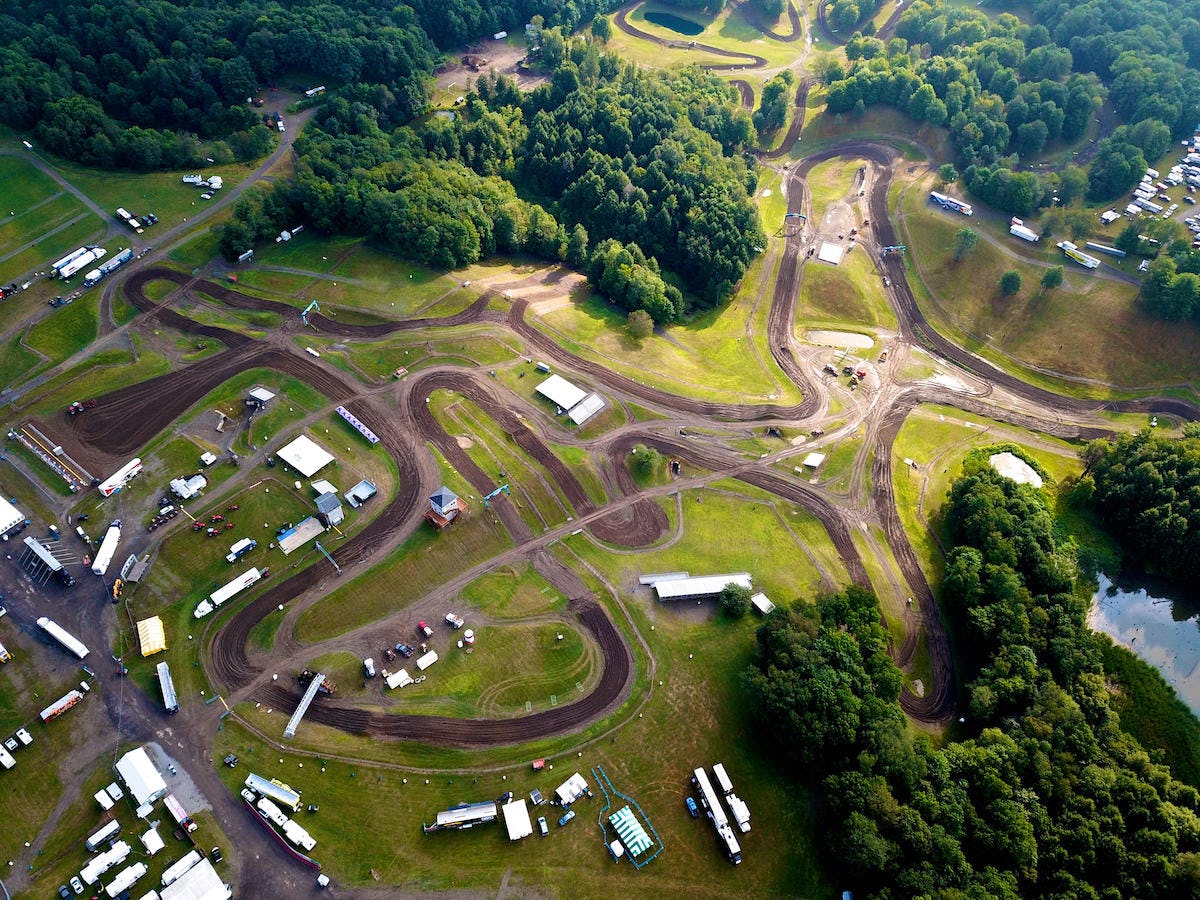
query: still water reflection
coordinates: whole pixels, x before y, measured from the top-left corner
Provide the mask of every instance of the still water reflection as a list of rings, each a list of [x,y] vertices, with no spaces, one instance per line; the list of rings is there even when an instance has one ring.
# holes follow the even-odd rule
[[[1139,579],[1139,584],[1149,584],[1149,589],[1132,584],[1116,584],[1104,574],[1098,574],[1099,588],[1094,596],[1088,622],[1092,628],[1108,635],[1157,668],[1195,714],[1200,715],[1200,605],[1196,597],[1181,597],[1177,586],[1170,587],[1173,596],[1166,596],[1166,586],[1151,583],[1146,579]]]

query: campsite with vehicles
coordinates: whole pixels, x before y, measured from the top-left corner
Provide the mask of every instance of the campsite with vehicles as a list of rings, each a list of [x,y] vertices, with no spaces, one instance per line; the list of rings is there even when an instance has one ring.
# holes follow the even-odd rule
[[[956,893],[1190,896],[1200,828],[1200,693],[1191,690],[1188,598],[1200,530],[1200,223],[1189,208],[1200,185],[1200,129],[1184,96],[1200,82],[1185,53],[1125,51],[1149,73],[1134,86],[1071,45],[1066,14],[951,4],[737,3],[534,4],[529,23],[421,3],[406,12],[299,0],[242,33],[232,4],[147,4],[142,16],[48,13],[88,74],[40,92],[37,30],[5,10],[12,117],[0,127],[0,523],[0,886],[11,897],[187,898],[465,894],[873,897]],[[119,25],[146,50],[136,63],[88,47]],[[1171,34],[1157,0],[1110,0],[1143,15],[1145,34]],[[1112,15],[1088,41],[1132,40]]]

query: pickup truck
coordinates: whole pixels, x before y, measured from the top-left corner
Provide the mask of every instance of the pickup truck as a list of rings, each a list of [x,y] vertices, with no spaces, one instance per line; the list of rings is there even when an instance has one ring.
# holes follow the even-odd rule
[[[464,624],[464,618],[453,613],[448,613],[445,618],[445,621],[452,627],[457,630],[462,628]]]

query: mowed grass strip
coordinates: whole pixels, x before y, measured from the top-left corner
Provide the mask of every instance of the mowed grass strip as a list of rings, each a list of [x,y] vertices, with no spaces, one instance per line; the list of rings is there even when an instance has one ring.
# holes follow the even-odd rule
[[[674,394],[738,403],[790,403],[799,401],[799,391],[782,377],[769,354],[755,353],[754,340],[746,335],[747,323],[758,302],[758,292],[751,287],[757,276],[754,267],[763,264],[757,259],[743,280],[743,288],[727,305],[701,312],[686,323],[667,328],[664,335],[655,334],[638,342],[625,332],[626,314],[595,294],[584,292],[565,305],[537,317],[527,313],[528,320],[560,343],[568,351],[603,363],[626,377]]]
[[[866,159],[858,158],[836,157],[813,166],[806,177],[811,199],[811,214],[817,222],[821,222],[829,206],[839,201],[852,201],[851,192],[853,183],[859,169],[867,165]]]
[[[527,562],[516,565],[507,565],[481,576],[461,591],[459,595],[462,601],[491,617],[518,618],[563,610],[567,600]]]
[[[751,573],[756,590],[763,590],[776,602],[789,602],[798,596],[810,596],[823,585],[823,576],[788,530],[782,527],[772,502],[746,498],[720,490],[701,489],[682,492],[683,532],[679,540],[667,547],[633,555],[613,554],[591,542],[573,541],[571,548],[617,584],[636,583],[636,576],[653,572],[688,571],[695,576],[745,571]],[[803,521],[810,514],[783,504],[784,516],[789,524]],[[844,567],[838,564],[832,569],[835,579],[845,579]],[[820,543],[832,545],[827,536]],[[729,535],[737,535],[737,541],[730,541]],[[810,530],[808,538],[818,537]]]
[[[59,193],[52,194],[23,211],[14,215],[6,215],[0,212],[0,256],[4,256],[25,244],[38,239],[51,229],[87,211],[74,195]],[[0,192],[4,184],[0,182]]]
[[[24,342],[28,347],[44,355],[52,365],[60,362],[75,353],[83,351],[97,337],[99,325],[99,292],[92,292],[64,307],[55,309],[52,314],[35,325],[25,335]]]

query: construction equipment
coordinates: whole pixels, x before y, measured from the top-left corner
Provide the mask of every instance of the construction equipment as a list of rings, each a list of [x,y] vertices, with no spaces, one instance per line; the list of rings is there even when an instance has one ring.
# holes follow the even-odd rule
[[[308,313],[312,311],[320,312],[319,303],[315,299],[301,313],[303,325],[309,326]]]
[[[483,500],[485,508],[489,507],[490,500],[494,498],[501,493],[503,493],[511,497],[510,487],[508,484],[504,484],[485,496]]]

